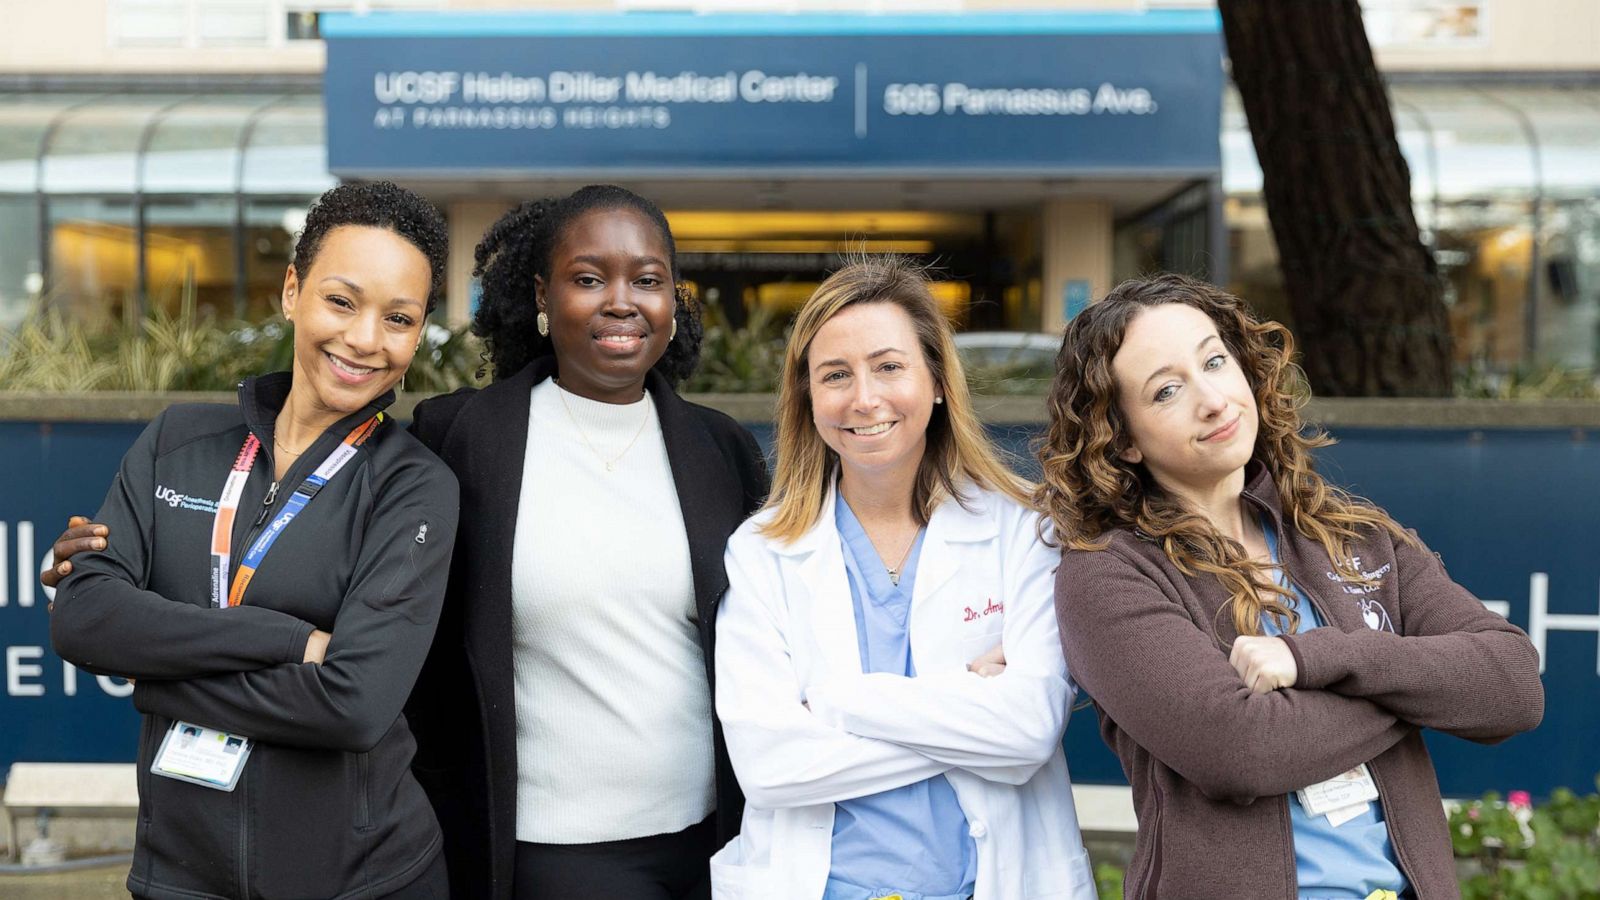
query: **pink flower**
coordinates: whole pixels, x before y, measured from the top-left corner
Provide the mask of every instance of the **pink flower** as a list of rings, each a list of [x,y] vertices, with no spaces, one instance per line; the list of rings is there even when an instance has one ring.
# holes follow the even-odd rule
[[[1480,817],[1480,810],[1476,807],[1472,807],[1467,810],[1467,814],[1470,819],[1475,820]]]
[[[1531,809],[1532,804],[1530,794],[1526,791],[1518,790],[1508,792],[1507,805],[1513,810],[1520,809]]]

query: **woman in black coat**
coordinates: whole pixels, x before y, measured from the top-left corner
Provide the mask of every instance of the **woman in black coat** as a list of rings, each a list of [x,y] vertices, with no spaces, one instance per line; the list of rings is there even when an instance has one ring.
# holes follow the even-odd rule
[[[701,328],[686,291],[679,290],[674,243],[665,218],[652,203],[618,187],[589,186],[562,200],[523,204],[490,228],[476,254],[484,294],[474,323],[497,373],[493,385],[424,401],[417,407],[412,431],[456,472],[462,486],[461,524],[439,633],[408,708],[420,744],[415,770],[434,801],[445,834],[455,897],[709,897],[705,858],[737,831],[743,803],[710,708],[686,721],[705,751],[713,815],[683,808],[694,824],[676,833],[657,833],[645,822],[606,820],[605,801],[582,796],[585,787],[604,798],[608,784],[581,784],[556,800],[594,807],[588,824],[607,839],[518,840],[537,829],[542,810],[528,807],[526,765],[593,763],[586,756],[684,743],[684,734],[608,733],[598,743],[541,721],[542,733],[529,734],[529,683],[516,677],[562,649],[541,646],[525,625],[529,592],[515,576],[519,553],[528,554],[530,528],[550,540],[596,516],[626,517],[628,510],[606,510],[603,503],[577,514],[528,507],[529,487],[593,478],[627,477],[630,463],[648,467],[650,442],[658,432],[671,486],[681,518],[692,594],[681,611],[699,646],[696,661],[710,689],[715,606],[728,584],[721,560],[727,538],[764,498],[767,486],[764,462],[752,436],[726,415],[682,400],[673,387],[696,363]],[[584,431],[574,413],[606,415],[632,403],[660,428],[625,429],[635,441],[608,445]],[[602,604],[632,604],[632,596],[585,598],[566,614],[581,641],[595,636]],[[600,545],[574,565],[626,570],[631,566],[629,546]],[[636,686],[642,703],[683,703],[671,684]],[[608,713],[584,707],[594,682],[580,684],[572,721]],[[642,587],[674,578],[671,572],[628,572]],[[559,394],[554,418],[539,420],[540,394]],[[673,797],[638,797],[649,809],[687,802]],[[670,516],[649,526],[681,544]],[[675,636],[667,630],[634,638],[668,644]],[[611,669],[626,687],[626,665]],[[577,466],[556,476],[546,467]]]

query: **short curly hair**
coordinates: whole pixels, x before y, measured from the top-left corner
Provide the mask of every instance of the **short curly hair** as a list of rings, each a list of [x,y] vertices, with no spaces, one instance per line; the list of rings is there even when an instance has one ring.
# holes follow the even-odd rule
[[[448,233],[444,217],[432,204],[415,194],[388,181],[341,184],[323,193],[312,205],[295,246],[292,261],[297,277],[304,279],[329,233],[341,226],[368,226],[392,231],[413,244],[428,259],[431,281],[425,309],[431,314],[443,294],[448,254]]]
[[[535,276],[549,280],[550,256],[571,223],[590,211],[627,209],[640,213],[656,227],[667,249],[676,296],[677,334],[653,368],[676,387],[694,371],[699,359],[703,328],[698,305],[683,284],[677,262],[675,242],[665,215],[653,202],[617,185],[588,185],[565,197],[525,202],[505,214],[488,229],[476,249],[474,275],[480,279],[481,295],[472,330],[482,339],[495,381],[512,376],[536,359],[554,354],[553,342],[538,333]]]

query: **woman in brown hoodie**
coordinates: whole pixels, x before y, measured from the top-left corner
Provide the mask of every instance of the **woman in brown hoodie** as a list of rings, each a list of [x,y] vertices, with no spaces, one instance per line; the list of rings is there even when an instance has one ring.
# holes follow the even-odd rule
[[[1123,283],[1070,323],[1058,359],[1038,500],[1065,546],[1055,592],[1065,653],[1132,785],[1140,828],[1125,888],[1128,897],[1233,898],[1458,897],[1454,868],[1437,782],[1420,731],[1424,726],[1488,744],[1532,728],[1543,716],[1537,654],[1525,635],[1449,578],[1438,558],[1381,510],[1328,484],[1313,470],[1311,451],[1330,439],[1303,431],[1291,334],[1280,325],[1256,320],[1240,300],[1214,287],[1173,274]]]

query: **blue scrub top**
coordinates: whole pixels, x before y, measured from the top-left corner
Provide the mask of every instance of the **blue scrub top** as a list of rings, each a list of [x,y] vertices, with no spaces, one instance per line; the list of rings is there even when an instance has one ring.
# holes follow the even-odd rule
[[[1398,866],[1383,814],[1381,801],[1373,801],[1366,812],[1336,827],[1331,825],[1326,816],[1309,816],[1295,793],[1288,795],[1296,860],[1299,897],[1303,900],[1319,900],[1339,898],[1366,898],[1374,891],[1382,889],[1403,893],[1409,885]],[[1295,597],[1292,605],[1301,615],[1299,632],[1325,626],[1314,606],[1298,585],[1293,585]],[[1269,521],[1263,518],[1261,522],[1273,566],[1279,566],[1278,537]],[[1275,636],[1283,633],[1272,616],[1262,615],[1264,634]],[[1279,584],[1286,583],[1280,567],[1278,573]]]
[[[829,879],[825,900],[859,900],[894,893],[908,898],[970,897],[976,877],[976,846],[968,831],[968,822],[946,777],[941,775],[892,790],[836,803]],[[841,494],[836,502],[836,524],[841,540],[854,610],[862,672],[880,672],[915,677],[907,624],[924,531],[918,533],[896,586],[859,521]]]

